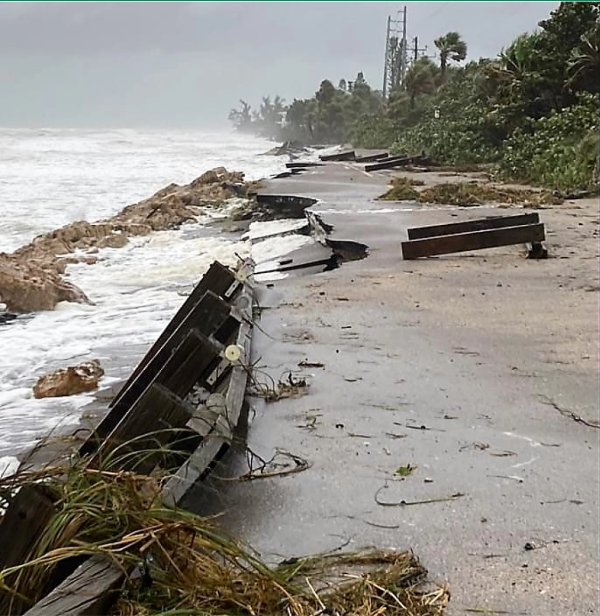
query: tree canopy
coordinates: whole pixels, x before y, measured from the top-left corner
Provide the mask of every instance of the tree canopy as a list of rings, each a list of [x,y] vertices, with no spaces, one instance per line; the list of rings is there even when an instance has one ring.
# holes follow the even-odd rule
[[[598,186],[598,129],[600,81],[600,1],[590,2],[563,2],[532,32],[520,35],[494,58],[467,62],[467,45],[459,32],[448,32],[435,39],[439,60],[439,66],[427,58],[418,58],[411,63],[402,82],[397,82],[386,100],[369,86],[360,71],[354,80],[340,79],[337,87],[328,79],[322,81],[313,97],[295,100],[287,107],[280,97],[265,97],[256,112],[242,99],[240,108],[231,111],[230,119],[238,130],[251,130],[271,138],[300,140],[306,143],[339,143],[351,140],[357,147],[389,147],[397,151],[426,152],[443,163],[456,164],[493,163],[506,177],[548,184],[556,188]]]

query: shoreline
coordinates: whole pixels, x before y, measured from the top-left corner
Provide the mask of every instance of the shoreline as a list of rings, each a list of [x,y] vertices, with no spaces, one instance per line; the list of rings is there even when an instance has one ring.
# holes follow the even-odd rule
[[[449,208],[376,201],[396,172],[367,174],[353,164],[334,164],[309,169],[300,176],[268,181],[264,193],[314,198],[312,209],[329,228],[328,240],[366,245],[369,255],[325,273],[321,268],[300,268],[283,279],[256,285],[261,309],[254,339],[253,358],[276,381],[288,372],[309,382],[306,394],[269,403],[251,396],[252,419],[247,434],[249,447],[266,460],[281,448],[308,460],[308,468],[294,475],[245,484],[229,480],[248,470],[243,452],[232,453],[190,499],[190,508],[204,514],[223,513],[220,524],[260,551],[267,561],[281,557],[368,545],[416,550],[434,581],[448,584],[454,596],[445,614],[457,615],[472,607],[560,616],[573,606],[578,614],[593,606],[597,555],[593,553],[598,491],[593,479],[598,450],[597,432],[560,412],[561,408],[594,423],[598,388],[595,376],[594,295],[583,288],[599,284],[592,254],[598,224],[593,215],[594,199],[538,209],[549,228],[550,260],[525,261],[518,246],[409,262],[400,260],[400,242],[409,226],[481,217],[480,208]],[[313,259],[310,248],[301,248],[286,257],[300,263]],[[399,477],[394,470],[407,464],[416,468],[411,476]],[[484,212],[507,216],[507,210],[489,205]],[[449,179],[434,172],[426,176],[433,183]]]

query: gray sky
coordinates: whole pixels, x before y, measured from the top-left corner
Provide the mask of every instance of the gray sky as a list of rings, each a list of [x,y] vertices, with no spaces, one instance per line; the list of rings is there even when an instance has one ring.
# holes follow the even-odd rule
[[[240,97],[257,104],[262,94],[281,94],[287,101],[312,95],[324,77],[337,83],[340,78],[352,79],[360,70],[374,87],[381,88],[387,14],[395,14],[404,4],[397,2],[84,2],[1,2],[0,7],[0,126],[90,126],[94,127],[189,126],[225,126],[227,113]],[[468,45],[470,59],[494,55],[521,32],[530,31],[559,4],[555,2],[408,2],[408,37],[416,37],[434,53],[433,38],[452,30],[460,31]]]

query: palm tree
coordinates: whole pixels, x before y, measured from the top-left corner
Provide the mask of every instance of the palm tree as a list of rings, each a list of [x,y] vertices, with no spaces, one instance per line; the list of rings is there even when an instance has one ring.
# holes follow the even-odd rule
[[[415,107],[416,98],[423,94],[432,94],[435,90],[435,76],[436,66],[427,58],[420,58],[414,62],[406,73],[405,84],[406,90],[410,98],[410,105],[411,109]]]
[[[579,48],[575,49],[569,62],[568,67],[570,78],[568,83],[572,85],[576,80],[589,77],[586,89],[593,91],[599,91],[598,79],[597,76],[600,72],[600,25],[596,28],[581,37],[581,43]]]
[[[449,61],[460,62],[466,58],[467,50],[467,46],[458,32],[448,32],[447,34],[435,40],[434,43],[438,49],[440,54],[440,65],[442,80],[445,78],[446,70]]]

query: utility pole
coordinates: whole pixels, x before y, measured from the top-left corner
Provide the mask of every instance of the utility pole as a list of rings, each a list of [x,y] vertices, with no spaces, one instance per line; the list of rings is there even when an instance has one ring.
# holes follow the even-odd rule
[[[427,45],[423,48],[419,48],[418,43],[418,38],[416,35],[413,39],[413,62],[414,62],[419,59],[419,55],[424,56],[427,50]]]
[[[383,99],[386,100],[388,92],[387,92],[389,73],[388,53],[390,44],[391,18],[389,15],[387,21],[386,40],[384,62],[383,88]]]
[[[398,12],[398,18],[393,20],[391,16],[388,16],[386,35],[386,47],[384,63],[384,75],[383,94],[385,100],[395,88],[401,87],[404,83],[408,63],[407,28],[407,9],[405,5],[402,10]]]
[[[405,81],[406,72],[407,68],[407,8],[408,7],[404,6],[401,19],[402,25],[402,36],[400,48],[400,84],[403,85]]]

